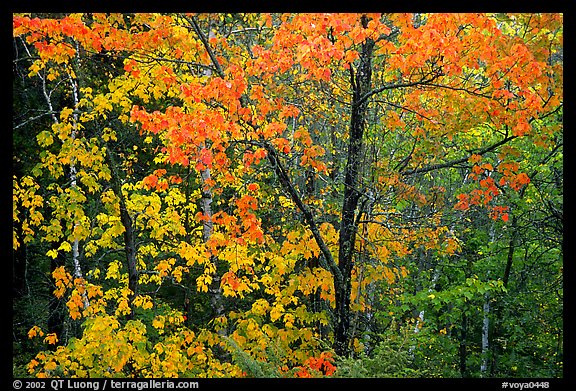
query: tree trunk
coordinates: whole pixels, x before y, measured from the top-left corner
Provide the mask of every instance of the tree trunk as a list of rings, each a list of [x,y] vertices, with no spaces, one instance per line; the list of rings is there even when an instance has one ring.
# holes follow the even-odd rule
[[[13,263],[12,286],[12,299],[19,298],[25,295],[27,288],[27,283],[26,279],[27,271],[27,244],[23,241],[22,221],[14,222],[14,223],[17,234],[20,239],[19,247],[13,252]]]
[[[133,299],[138,293],[138,285],[139,273],[137,269],[135,232],[132,220],[127,208],[125,198],[122,192],[121,183],[116,162],[108,145],[106,148],[106,156],[111,172],[111,180],[112,188],[119,200],[120,208],[120,219],[124,229],[123,235],[126,265],[128,272],[128,287],[131,293],[128,297],[128,301],[130,309],[129,319],[133,318],[134,311],[133,306]]]
[[[350,64],[350,80],[353,90],[353,96],[348,145],[347,158],[344,174],[344,194],[340,226],[338,266],[342,276],[342,281],[335,280],[335,315],[336,319],[334,349],[337,355],[349,356],[350,299],[351,293],[351,274],[353,266],[353,257],[357,225],[355,217],[360,196],[358,188],[362,165],[363,147],[363,137],[365,126],[365,118],[368,105],[366,100],[362,99],[365,94],[370,91],[371,84],[372,66],[371,62],[374,46],[374,40],[367,39],[362,46],[356,75],[354,75],[352,64]],[[363,15],[361,20],[363,27],[367,28],[368,18]]]
[[[121,222],[125,229],[123,236],[124,236],[124,242],[125,256],[128,273],[128,287],[131,293],[128,298],[130,309],[129,319],[132,319],[134,314],[133,302],[134,298],[138,293],[138,285],[139,274],[137,268],[135,236],[135,233],[131,218],[128,212],[125,201],[120,188],[120,206]]]
[[[460,329],[459,355],[459,364],[461,376],[462,378],[468,377],[467,364],[467,317],[464,313],[462,316],[462,321]]]
[[[204,214],[202,235],[204,243],[208,242],[213,233],[213,226],[211,204],[213,200],[211,192],[206,182],[210,180],[210,170],[207,168],[201,171],[202,189],[201,208]],[[222,316],[224,312],[223,300],[221,286],[221,278],[218,272],[218,256],[210,255],[210,262],[215,266],[215,271],[212,277],[212,281],[208,289],[213,314],[215,318]]]
[[[83,282],[83,275],[80,261],[79,240],[75,238],[72,244],[72,257],[74,269],[74,277]],[[68,75],[72,93],[73,101],[75,109],[79,104],[78,87],[75,81],[70,74]],[[70,164],[70,179],[72,188],[77,188],[77,170],[73,158]],[[78,131],[78,115],[75,111],[73,114],[73,124],[71,132],[71,138],[73,141],[76,139]],[[85,308],[89,306],[89,301],[85,289],[82,296]],[[80,224],[76,220],[73,224],[73,229]]]
[[[482,358],[480,370],[480,376],[485,377],[487,370],[488,366],[489,344],[489,319],[490,305],[489,296],[485,294],[485,301],[483,307],[483,315],[482,338],[482,351],[481,356]]]
[[[83,275],[80,263],[79,240],[75,239],[72,244],[72,262],[74,270],[74,277],[77,279],[83,280]],[[51,100],[51,93],[48,93],[46,86],[46,78],[39,75],[42,83],[42,91],[48,107],[50,111],[52,120],[56,124],[60,123],[59,122]],[[74,107],[77,107],[79,101],[77,84],[70,74],[68,74],[68,80],[70,84],[73,100]],[[77,183],[76,168],[74,160],[71,158],[69,175],[70,185],[73,189],[77,187]],[[73,113],[73,124],[70,136],[72,140],[76,139],[78,130],[78,113]],[[89,307],[89,301],[85,289],[82,294],[84,308]],[[79,223],[75,220],[72,225],[72,232]]]
[[[207,184],[211,177],[210,169],[206,168],[200,171],[202,184],[202,189],[201,208],[204,214],[203,225],[203,240],[205,244],[209,240],[213,233],[213,226],[211,204],[213,200],[212,192]],[[212,281],[208,289],[213,314],[215,318],[222,316],[224,313],[223,299],[221,285],[221,278],[218,269],[218,257],[213,255],[210,258],[210,262],[214,265],[215,271],[212,277]],[[211,69],[204,69],[204,74],[207,78],[212,75]],[[208,39],[215,37],[215,33],[209,27]],[[200,28],[196,25],[198,34],[201,34]],[[199,148],[204,148],[207,146],[202,144]],[[214,61],[214,65],[218,65],[218,61]],[[221,71],[219,76],[223,76]],[[223,333],[222,329],[218,332]],[[210,47],[206,44],[207,49]]]

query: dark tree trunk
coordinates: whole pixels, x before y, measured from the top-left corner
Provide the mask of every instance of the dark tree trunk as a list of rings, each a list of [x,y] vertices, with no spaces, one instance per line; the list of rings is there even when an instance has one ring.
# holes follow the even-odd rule
[[[26,291],[27,258],[27,245],[23,242],[22,223],[18,221],[16,228],[20,244],[18,248],[13,253],[13,263],[12,286],[12,295],[13,299],[21,297],[25,295]]]
[[[288,176],[286,170],[279,157],[274,146],[262,139],[253,143],[267,150],[267,157],[282,186],[288,193],[302,214],[322,254],[318,259],[320,266],[331,272],[334,280],[336,306],[335,311],[335,332],[333,348],[338,355],[349,356],[350,329],[350,311],[351,277],[353,266],[353,253],[358,222],[357,215],[358,205],[361,193],[358,189],[363,157],[363,139],[368,102],[368,98],[371,94],[372,59],[375,42],[371,39],[367,39],[362,46],[356,75],[350,63],[350,80],[353,92],[353,96],[346,164],[344,174],[344,192],[340,226],[338,265],[321,235],[312,211],[304,202]],[[362,16],[361,20],[363,27],[367,28],[369,20],[367,16]],[[211,51],[205,37],[201,37],[207,50],[212,57]],[[218,63],[213,59],[214,66],[219,69]],[[241,104],[245,107],[245,102],[240,98]],[[258,127],[249,123],[254,129]]]
[[[128,287],[131,292],[128,298],[130,309],[129,319],[132,319],[134,314],[133,305],[133,300],[138,291],[138,282],[139,274],[137,270],[135,234],[133,223],[128,211],[123,193],[122,194],[121,184],[118,172],[118,167],[110,149],[107,147],[107,158],[111,171],[111,180],[112,188],[119,200],[120,208],[120,220],[125,230],[123,235],[126,264],[128,272]]]
[[[120,200],[120,207],[121,221],[125,229],[124,234],[124,241],[125,255],[128,272],[128,286],[131,292],[128,299],[130,307],[130,313],[129,318],[133,319],[133,300],[138,292],[138,280],[139,274],[136,267],[136,254],[135,235],[132,220],[127,210],[123,196],[120,192],[119,196]]]
[[[365,126],[365,120],[367,108],[367,100],[363,99],[364,95],[370,91],[372,67],[371,61],[374,47],[374,41],[368,38],[362,47],[356,75],[354,75],[352,64],[350,64],[350,80],[353,90],[353,96],[348,145],[347,158],[344,174],[344,195],[341,216],[338,266],[342,275],[341,282],[335,280],[335,297],[336,307],[335,311],[336,321],[334,349],[337,354],[343,356],[349,356],[349,345],[351,278],[351,274],[353,267],[353,256],[357,226],[355,218],[361,193],[358,190],[360,175],[362,166],[363,146],[363,137]],[[368,23],[368,18],[364,15],[361,21],[365,29]]]

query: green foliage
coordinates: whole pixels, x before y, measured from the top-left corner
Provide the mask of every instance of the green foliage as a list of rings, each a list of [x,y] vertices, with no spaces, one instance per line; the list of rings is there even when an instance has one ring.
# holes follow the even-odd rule
[[[240,367],[247,377],[256,378],[278,378],[283,377],[280,369],[283,365],[277,354],[281,351],[281,347],[277,344],[273,344],[268,337],[265,349],[265,354],[269,359],[266,361],[257,360],[247,353],[231,338],[225,338],[231,349],[232,359],[233,362]]]
[[[337,368],[336,377],[357,378],[403,378],[426,377],[425,372],[411,367],[411,354],[407,346],[399,346],[389,341],[381,341],[373,350],[369,356],[364,351],[361,355],[355,358],[342,358],[337,361]]]

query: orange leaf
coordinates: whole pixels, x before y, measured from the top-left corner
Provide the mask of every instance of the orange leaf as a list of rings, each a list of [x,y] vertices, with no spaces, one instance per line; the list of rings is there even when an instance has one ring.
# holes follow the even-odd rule
[[[146,188],[151,189],[156,187],[158,183],[158,178],[156,175],[152,174],[143,179],[143,184]]]
[[[472,163],[477,163],[481,161],[482,160],[482,156],[477,154],[472,154],[468,159],[469,162]]]
[[[205,148],[202,148],[200,152],[199,161],[201,163],[207,167],[210,168],[212,167],[212,153],[209,149]]]

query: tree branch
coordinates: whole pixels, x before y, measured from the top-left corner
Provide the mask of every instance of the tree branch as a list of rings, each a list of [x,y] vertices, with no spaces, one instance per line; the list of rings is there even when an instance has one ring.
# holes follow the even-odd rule
[[[218,61],[209,44],[208,39],[202,31],[196,21],[195,17],[191,17],[183,16],[192,26],[202,42],[215,68],[217,73],[221,78],[225,77],[224,73]]]
[[[324,262],[320,256],[320,262],[324,268],[330,271],[340,283],[343,279],[342,274],[320,232],[311,210],[302,200],[296,189],[292,184],[273,145],[263,140],[254,143],[263,148],[267,151],[267,156],[272,166],[282,185],[304,216],[305,220],[309,227],[324,257]]]
[[[519,136],[509,136],[498,142],[492,145],[478,151],[474,153],[468,153],[470,154],[461,158],[446,162],[415,169],[403,171],[400,172],[401,175],[406,176],[415,174],[428,172],[444,168],[452,167],[457,164],[466,162],[472,154],[482,155],[493,150],[506,143],[518,137]]]
[[[357,105],[361,105],[372,96],[377,94],[386,90],[401,88],[413,87],[421,85],[431,85],[432,82],[442,74],[436,72],[430,79],[426,80],[421,80],[413,82],[400,83],[394,84],[388,84],[371,90],[365,93],[355,104]]]

